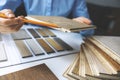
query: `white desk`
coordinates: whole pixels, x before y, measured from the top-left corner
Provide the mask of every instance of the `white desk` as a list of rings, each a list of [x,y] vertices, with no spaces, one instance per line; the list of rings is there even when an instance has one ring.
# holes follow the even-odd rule
[[[29,63],[18,65],[5,68],[0,69],[0,75],[8,74],[9,73],[24,69],[30,67],[41,64],[41,63],[45,63],[51,70],[58,78],[60,80],[67,80],[67,78],[63,77],[63,74],[65,71],[75,58],[76,56],[76,54],[69,54],[71,55],[59,56],[61,57],[52,58],[44,60],[37,61]]]

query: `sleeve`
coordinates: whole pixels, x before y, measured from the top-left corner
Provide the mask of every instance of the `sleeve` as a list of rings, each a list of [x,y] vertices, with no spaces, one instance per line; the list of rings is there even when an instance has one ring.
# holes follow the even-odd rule
[[[14,11],[15,11],[18,6],[22,3],[22,0],[0,0],[0,10],[5,9],[10,9]]]
[[[72,13],[74,18],[77,17],[82,16],[88,18],[89,18],[88,9],[87,11],[86,1],[84,0],[75,0],[75,1]]]

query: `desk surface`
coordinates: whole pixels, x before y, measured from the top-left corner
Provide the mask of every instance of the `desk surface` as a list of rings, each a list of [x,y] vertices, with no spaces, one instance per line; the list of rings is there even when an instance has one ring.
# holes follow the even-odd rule
[[[44,63],[50,68],[53,73],[57,76],[59,80],[67,80],[67,78],[63,77],[63,74],[65,71],[75,58],[76,56],[76,54],[69,54],[71,55],[67,55],[54,58],[43,60],[33,62],[19,65],[9,67],[0,69],[0,75],[3,75],[13,72],[24,69],[30,67]]]

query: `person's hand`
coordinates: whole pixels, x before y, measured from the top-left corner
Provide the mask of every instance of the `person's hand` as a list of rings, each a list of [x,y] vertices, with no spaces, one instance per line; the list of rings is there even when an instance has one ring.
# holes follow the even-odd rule
[[[73,20],[78,22],[83,23],[90,25],[92,23],[90,19],[83,17],[76,17],[78,18],[73,18]]]
[[[15,16],[13,12],[9,9],[3,9],[5,10],[1,10],[0,13],[6,14],[4,15],[8,18],[1,18],[0,16],[0,32],[3,33],[10,33],[18,31],[22,26],[23,24],[22,18],[24,18],[22,16],[16,17]]]

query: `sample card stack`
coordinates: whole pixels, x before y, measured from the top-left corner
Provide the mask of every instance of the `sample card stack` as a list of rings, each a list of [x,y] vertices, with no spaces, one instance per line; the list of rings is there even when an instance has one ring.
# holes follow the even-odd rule
[[[24,25],[25,28],[23,28],[17,32],[9,34],[1,34],[0,37],[0,68],[6,67],[8,66],[21,64],[29,62],[33,62],[34,61],[46,59],[59,56],[68,54],[73,53],[79,52],[79,48],[78,48],[82,41],[81,36],[79,34],[73,33],[66,33],[58,31],[45,28],[39,28],[35,26],[36,27],[31,27],[28,25]],[[74,40],[78,41],[79,43],[79,44],[76,42]]]
[[[85,39],[83,44],[81,45],[80,52],[74,61],[65,72],[64,75],[64,76],[70,80],[120,80],[120,54],[119,50],[120,46],[120,37],[106,36],[92,36],[94,37],[87,38]]]

